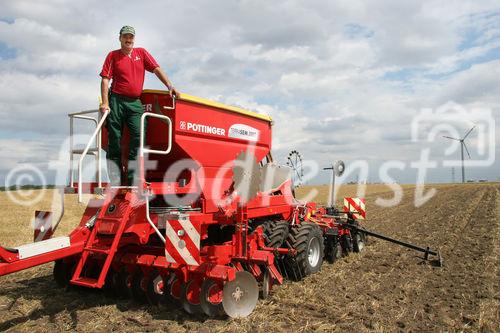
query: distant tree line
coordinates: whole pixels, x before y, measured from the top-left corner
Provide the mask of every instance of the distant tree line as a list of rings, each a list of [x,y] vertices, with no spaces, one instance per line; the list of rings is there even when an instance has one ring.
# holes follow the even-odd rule
[[[45,188],[46,189],[53,189],[57,186],[53,185],[24,185],[20,186],[12,185],[13,186],[5,187],[6,186],[0,187],[0,191],[17,190],[24,190],[41,189]]]

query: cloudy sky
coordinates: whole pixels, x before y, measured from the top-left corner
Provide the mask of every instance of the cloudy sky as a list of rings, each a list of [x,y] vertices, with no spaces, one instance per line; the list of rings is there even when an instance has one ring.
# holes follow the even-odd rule
[[[2,0],[0,18],[0,185],[10,170],[24,163],[32,163],[49,177],[48,160],[57,160],[59,148],[69,133],[67,113],[97,107],[100,81],[98,74],[107,52],[118,47],[118,31],[122,25],[133,25],[137,30],[136,45],[147,48],[169,75],[177,88],[181,91],[269,114],[275,119],[273,143],[276,158],[283,163],[288,150],[297,149],[308,160],[316,161],[322,168],[338,158],[350,163],[367,161],[369,180],[376,181],[382,164],[396,159],[400,168],[389,173],[399,182],[415,182],[416,176],[412,163],[419,160],[423,149],[430,149],[430,157],[437,164],[427,175],[428,182],[446,182],[451,180],[451,167],[442,160],[459,158],[459,150],[448,149],[450,143],[437,134],[435,142],[413,140],[410,129],[423,109],[453,109],[456,133],[462,135],[474,124],[480,126],[470,134],[469,149],[473,160],[489,159],[488,166],[467,168],[468,178],[500,180],[500,162],[495,158],[500,151],[500,129],[482,124],[487,117],[466,118],[461,113],[491,115],[490,120],[500,120],[500,5],[498,1],[236,1],[76,1],[48,0],[44,1]],[[419,129],[422,138],[433,129],[432,118],[424,117]],[[162,88],[161,82],[148,73],[145,88]],[[481,145],[490,131],[494,136],[486,149]],[[313,182],[324,182],[328,175],[322,172]]]

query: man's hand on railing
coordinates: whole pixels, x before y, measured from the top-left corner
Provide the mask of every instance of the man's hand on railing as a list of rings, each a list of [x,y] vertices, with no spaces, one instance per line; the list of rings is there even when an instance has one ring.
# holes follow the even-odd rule
[[[173,87],[171,87],[169,91],[171,96],[177,98],[177,99],[180,98],[180,93]]]
[[[99,107],[100,112],[104,113],[107,111],[105,110],[110,110],[109,105],[107,104],[101,104]]]

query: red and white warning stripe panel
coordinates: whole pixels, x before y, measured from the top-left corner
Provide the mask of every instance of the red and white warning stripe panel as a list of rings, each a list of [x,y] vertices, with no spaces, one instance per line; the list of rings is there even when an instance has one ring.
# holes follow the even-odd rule
[[[53,233],[52,224],[52,212],[48,211],[35,211],[35,219],[33,220],[34,236],[34,241],[37,242],[45,240],[51,238]]]
[[[188,215],[184,214],[179,214],[177,219],[168,219],[166,222],[166,236],[165,253],[167,262],[180,264],[193,265],[198,266],[200,263],[200,224],[198,223],[193,224]]]
[[[343,211],[346,212],[351,212],[354,218],[354,219],[361,220],[366,218],[365,198],[344,198],[344,204]]]

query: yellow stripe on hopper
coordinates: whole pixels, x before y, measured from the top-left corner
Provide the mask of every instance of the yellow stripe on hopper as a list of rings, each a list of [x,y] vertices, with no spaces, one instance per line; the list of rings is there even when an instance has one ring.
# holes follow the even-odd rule
[[[272,119],[270,116],[243,109],[235,106],[231,106],[221,103],[217,102],[207,99],[190,95],[185,93],[180,93],[180,100],[191,102],[199,104],[218,108],[223,109],[229,111],[238,113],[261,119],[272,123]],[[147,89],[142,91],[145,93],[169,94],[169,91],[159,90],[155,90]]]

